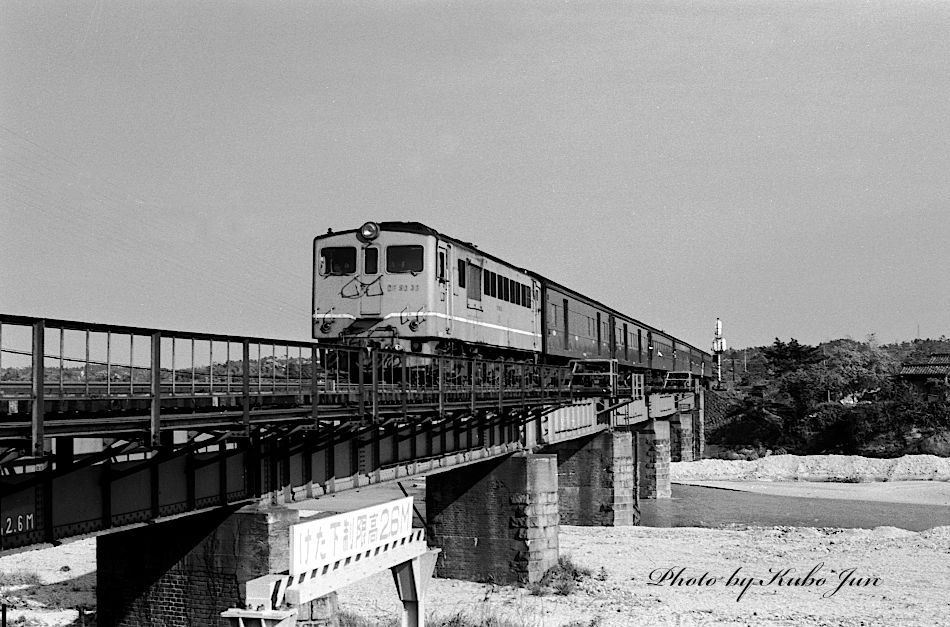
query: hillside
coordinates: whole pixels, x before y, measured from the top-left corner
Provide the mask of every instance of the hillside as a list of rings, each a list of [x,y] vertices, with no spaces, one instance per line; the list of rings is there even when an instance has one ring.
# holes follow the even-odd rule
[[[769,450],[802,454],[835,453],[888,457],[919,453],[950,456],[950,385],[937,378],[915,387],[897,377],[902,362],[920,361],[933,352],[950,352],[950,339],[945,337],[879,346],[873,337],[864,342],[847,339],[832,340],[813,347],[798,343],[794,338],[787,342],[777,339],[769,346],[730,351],[724,361],[724,389],[711,392],[706,435],[708,444],[722,446],[730,457],[755,458]]]

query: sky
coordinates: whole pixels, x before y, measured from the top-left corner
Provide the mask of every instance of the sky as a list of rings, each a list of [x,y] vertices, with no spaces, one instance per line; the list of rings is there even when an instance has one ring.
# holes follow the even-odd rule
[[[407,0],[78,2],[2,0],[0,12],[0,313],[291,339],[308,339],[313,236],[379,220],[415,220],[559,282],[707,350],[719,316],[730,347],[763,345],[780,336],[812,344],[841,337],[895,341],[950,334],[950,2],[881,2],[701,1],[695,2],[415,1]]]

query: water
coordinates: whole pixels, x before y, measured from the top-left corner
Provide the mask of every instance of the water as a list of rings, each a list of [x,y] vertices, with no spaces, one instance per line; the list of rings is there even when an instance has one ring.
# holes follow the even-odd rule
[[[673,484],[672,499],[640,500],[641,525],[657,527],[705,527],[712,528],[738,524],[742,525],[861,528],[892,526],[914,531],[922,531],[936,526],[950,525],[950,507],[946,506],[767,495],[716,488]]]

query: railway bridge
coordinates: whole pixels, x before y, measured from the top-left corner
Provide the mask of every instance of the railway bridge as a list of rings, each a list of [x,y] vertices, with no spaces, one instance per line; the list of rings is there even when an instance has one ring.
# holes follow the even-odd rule
[[[620,380],[608,367],[579,375],[569,368],[508,361],[454,358],[277,339],[182,332],[0,314],[0,551],[98,534],[99,625],[219,624],[222,609],[243,605],[246,582],[287,568],[280,542],[312,498],[375,483],[425,475],[428,542],[441,549],[438,568],[443,576],[494,581],[536,581],[557,559],[557,524],[636,525],[638,499],[669,497],[668,462],[701,456],[703,439],[703,390],[695,379],[653,388],[649,371]]]

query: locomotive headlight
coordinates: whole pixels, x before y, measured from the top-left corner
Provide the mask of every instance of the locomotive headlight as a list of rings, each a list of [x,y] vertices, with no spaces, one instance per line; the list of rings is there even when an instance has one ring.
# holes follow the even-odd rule
[[[380,229],[378,224],[374,222],[367,222],[361,226],[358,232],[357,236],[360,241],[367,243],[374,240],[378,237]]]

